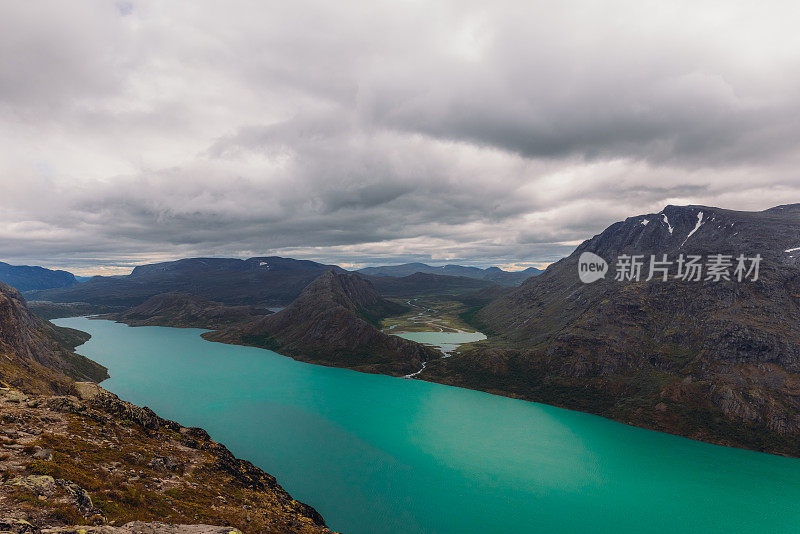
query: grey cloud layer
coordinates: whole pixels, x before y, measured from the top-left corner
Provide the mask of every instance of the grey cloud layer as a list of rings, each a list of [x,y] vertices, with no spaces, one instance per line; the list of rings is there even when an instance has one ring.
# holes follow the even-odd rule
[[[792,25],[800,13],[795,3],[665,2],[374,2],[339,4],[327,2],[99,2],[3,3],[0,7],[0,144],[0,259],[36,262],[85,270],[95,262],[104,269],[187,255],[287,254],[350,263],[416,260],[497,263],[549,262],[570,251],[570,245],[631,214],[657,210],[667,203],[702,203],[757,210],[800,199],[796,172],[800,131],[800,38]]]

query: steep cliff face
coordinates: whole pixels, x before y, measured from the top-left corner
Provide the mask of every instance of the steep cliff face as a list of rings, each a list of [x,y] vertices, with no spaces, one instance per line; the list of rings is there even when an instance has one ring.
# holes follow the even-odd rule
[[[701,206],[667,206],[662,212],[634,217],[615,224],[578,247],[572,255],[550,266],[544,273],[485,307],[476,318],[497,336],[486,347],[428,368],[432,378],[587,410],[628,422],[708,440],[764,450],[800,454],[795,438],[800,432],[800,298],[800,205],[790,205],[759,212],[739,212]],[[661,260],[664,254],[674,262],[681,255],[700,255],[704,264],[715,254],[733,256],[732,276],[738,255],[761,256],[758,280],[709,280],[687,281],[674,279],[678,267],[673,263],[667,282],[656,275],[648,282],[650,254]],[[592,252],[609,262],[609,275],[589,285],[578,278],[578,261],[583,252]],[[615,281],[615,262],[623,255],[644,255],[641,281]]]
[[[439,356],[434,350],[416,343],[380,332],[372,323],[376,318],[399,312],[397,305],[383,299],[369,282],[358,275],[328,271],[312,282],[295,301],[281,311],[241,328],[206,334],[207,339],[262,347],[275,350],[300,360],[327,365],[346,367],[362,371],[402,375],[418,370],[422,362]]]
[[[161,326],[218,329],[254,320],[272,313],[268,310],[247,306],[228,306],[196,295],[174,292],[157,295],[152,297],[140,305],[118,314],[112,314],[104,317],[133,326]]]
[[[0,379],[10,384],[45,390],[63,390],[66,383],[61,374],[77,379],[98,381],[108,377],[104,367],[68,349],[86,341],[85,334],[74,330],[55,327],[32,314],[25,305],[25,301],[15,289],[0,282],[0,366]]]

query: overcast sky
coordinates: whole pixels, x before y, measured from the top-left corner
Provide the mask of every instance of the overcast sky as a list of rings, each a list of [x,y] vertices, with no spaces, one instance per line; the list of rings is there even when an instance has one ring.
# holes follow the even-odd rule
[[[321,1],[129,2],[53,0],[0,2],[0,260],[66,268],[82,274],[128,272],[133,264],[199,255],[232,256],[279,255],[335,262],[345,266],[418,261],[523,267],[553,261],[614,221],[674,204],[704,204],[753,211],[800,200],[800,2],[615,1]]]

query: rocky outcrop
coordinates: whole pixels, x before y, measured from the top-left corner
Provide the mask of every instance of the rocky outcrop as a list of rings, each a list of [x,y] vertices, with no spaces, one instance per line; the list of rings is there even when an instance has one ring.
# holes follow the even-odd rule
[[[161,326],[218,329],[252,321],[272,313],[268,310],[249,306],[230,306],[195,295],[184,293],[177,293],[173,292],[154,296],[138,306],[117,314],[105,315],[100,318],[111,319],[133,326]]]
[[[138,521],[134,521],[119,527],[108,526],[82,527],[78,529],[74,528],[63,528],[47,529],[41,530],[42,534],[241,534],[240,530],[236,528],[206,525],[176,525],[157,522],[151,522],[147,523]]]
[[[385,334],[377,329],[374,324],[381,317],[402,311],[402,307],[381,298],[370,282],[355,274],[328,271],[310,284],[297,299],[284,309],[245,327],[204,334],[205,339],[268,348],[303,361],[333,366],[346,367],[366,372],[376,372],[402,376],[419,369],[424,361],[440,356],[436,351],[411,341]]]
[[[315,533],[329,532],[319,514],[311,507],[292,499],[272,477],[246,461],[235,458],[224,446],[214,441],[202,429],[185,427],[157,416],[151,410],[130,404],[92,383],[75,383],[74,395],[64,396],[33,395],[6,388],[0,390],[0,516],[0,526],[9,532],[77,532],[75,525],[96,525],[81,528],[83,532],[111,533],[188,532],[220,532],[219,528],[202,525],[188,526],[199,519],[212,524],[229,525],[225,531]]]
[[[148,523],[135,521],[120,527],[105,526],[82,528],[77,530],[73,528],[65,529],[45,529],[41,534],[241,534],[240,530],[235,528],[206,525],[174,525],[157,522]]]
[[[636,216],[615,224],[578,247],[572,255],[554,264],[541,275],[486,306],[476,315],[486,332],[498,334],[483,347],[429,366],[423,377],[585,410],[639,425],[705,440],[800,456],[797,440],[800,430],[800,292],[800,205],[790,205],[759,212],[740,212],[702,206],[668,206],[659,213]],[[758,281],[684,281],[673,278],[647,280],[651,254],[660,259],[665,254],[674,261],[680,255],[701,255],[704,263],[711,254],[762,256]],[[578,278],[578,258],[586,251],[608,260],[611,274],[589,285]],[[620,255],[644,255],[643,275],[639,281],[614,281],[615,262]]]
[[[238,528],[226,527],[217,527],[210,525],[171,525],[167,523],[145,523],[141,521],[132,521],[120,527],[114,527],[109,525],[69,527],[39,528],[22,519],[8,518],[0,518],[0,533],[7,534],[243,534]]]

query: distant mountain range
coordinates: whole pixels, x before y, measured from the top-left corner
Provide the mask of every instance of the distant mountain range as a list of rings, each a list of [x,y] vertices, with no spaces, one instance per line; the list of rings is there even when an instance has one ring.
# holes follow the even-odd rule
[[[39,290],[43,290],[53,288],[64,288],[73,286],[79,283],[75,276],[67,271],[59,270],[52,270],[37,266],[18,266],[0,262],[0,281],[13,287],[20,291]]]
[[[490,267],[486,269],[456,265],[432,266],[422,263],[408,263],[406,264],[363,268],[355,271],[368,276],[382,276],[403,277],[419,273],[450,276],[457,276],[490,281],[499,285],[512,286],[520,285],[525,280],[542,272],[541,270],[531,267],[521,271],[505,271],[497,267]]]
[[[25,292],[30,300],[63,303],[86,303],[96,306],[128,307],[137,306],[153,296],[174,292],[193,294],[230,306],[245,305],[263,307],[288,304],[294,300],[310,282],[328,270],[340,273],[348,272],[338,266],[321,264],[311,261],[277,257],[258,257],[245,260],[226,258],[191,258],[136,267],[130,275],[109,277],[97,276],[77,285]],[[500,283],[495,279],[504,279],[507,284],[513,277],[533,273],[536,269],[513,273],[490,269],[483,270],[470,267],[448,266],[447,274],[441,274],[440,268],[431,268],[438,273],[424,273],[405,266],[386,267],[382,275],[371,275],[368,270],[357,271],[357,275],[370,280],[384,296],[411,297],[421,294],[449,294],[476,291]],[[458,272],[471,273],[471,277],[461,276]]]
[[[86,282],[71,287],[31,292],[25,295],[32,299],[57,302],[84,302],[97,305],[134,307],[156,295],[172,292],[190,293],[228,305],[244,305],[263,306],[282,305],[292,301],[314,279],[327,270],[346,272],[336,265],[326,265],[310,261],[276,257],[256,257],[244,260],[225,258],[192,258],[140,266],[136,267],[130,275],[119,277],[96,276]]]
[[[543,273],[486,305],[475,318],[490,336],[489,341],[461,355],[430,363],[421,377],[596,413],[629,423],[709,441],[795,455],[800,455],[800,292],[800,205],[786,205],[759,212],[741,212],[703,206],[668,206],[660,212],[636,216],[617,223],[580,245],[570,256],[552,265]],[[728,272],[732,279],[692,281],[675,279],[678,265],[672,264],[672,275],[664,282],[659,274],[647,282],[651,254],[660,260],[676,262],[681,255],[700,255],[704,264],[720,253],[733,262]],[[609,262],[609,275],[592,283],[582,283],[578,275],[579,257],[590,252]],[[644,259],[641,280],[615,281],[615,261],[636,255]],[[737,281],[734,274],[736,256],[762,256],[758,281]]]

